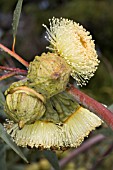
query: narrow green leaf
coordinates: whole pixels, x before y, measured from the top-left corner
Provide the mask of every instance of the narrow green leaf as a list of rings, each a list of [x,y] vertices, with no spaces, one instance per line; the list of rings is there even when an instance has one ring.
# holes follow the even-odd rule
[[[44,150],[43,153],[44,155],[50,163],[55,170],[60,170],[60,169],[57,156],[55,152],[48,150]]]
[[[0,90],[0,109],[3,109],[3,107],[5,99],[2,92]]]
[[[98,133],[100,133],[107,137],[112,138],[113,138],[113,131],[109,128],[103,128],[99,130],[98,129]]]
[[[2,119],[6,118],[6,115],[4,111],[4,104],[5,98],[2,92],[0,90],[0,117],[4,118]]]
[[[25,157],[20,149],[11,139],[9,135],[5,132],[4,128],[0,122],[0,137],[13,149],[24,161],[28,163],[27,159]]]
[[[14,40],[16,35],[19,22],[21,12],[23,0],[18,0],[16,7],[14,11],[13,18],[13,25],[12,23],[13,27],[13,34]]]
[[[0,170],[7,170],[6,161],[6,144],[1,143],[0,146]]]
[[[0,101],[3,102],[5,101],[5,98],[2,92],[0,90]]]
[[[108,105],[108,109],[112,112],[113,112],[113,105],[112,103],[109,107]]]

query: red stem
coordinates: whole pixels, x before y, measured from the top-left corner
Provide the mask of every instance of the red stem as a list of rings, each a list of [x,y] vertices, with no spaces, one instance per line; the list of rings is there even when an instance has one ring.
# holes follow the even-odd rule
[[[10,70],[11,72],[8,73],[3,75],[3,76],[0,76],[0,81],[1,81],[8,78],[16,75],[27,75],[27,71],[26,70],[21,70],[21,69],[19,69],[18,68],[16,69],[15,67],[13,71],[13,68],[10,68],[8,69],[8,68],[6,70]],[[1,66],[0,66],[1,67]],[[1,68],[0,69],[1,69]]]
[[[1,71],[2,70],[14,72],[17,74],[23,75],[27,75],[27,71],[22,69],[17,68],[13,68],[2,66],[0,66]]]
[[[29,65],[28,62],[23,59],[17,54],[6,47],[4,45],[0,44],[0,48],[13,57],[26,67],[30,66]]]
[[[11,72],[9,73],[8,73],[2,76],[0,76],[0,81],[1,81],[8,78],[13,76],[17,74],[15,72]]]
[[[73,95],[75,99],[79,104],[83,105],[83,106],[91,111],[97,115],[105,121],[111,128],[113,131],[113,113],[105,107],[100,103],[95,100],[82,92],[73,86],[70,86],[70,89],[67,91],[72,95]]]

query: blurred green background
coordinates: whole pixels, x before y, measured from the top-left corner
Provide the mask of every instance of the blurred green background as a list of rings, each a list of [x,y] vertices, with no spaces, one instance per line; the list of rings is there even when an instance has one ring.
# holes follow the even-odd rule
[[[93,78],[89,82],[87,86],[81,89],[88,91],[86,92],[99,101],[105,104],[110,105],[113,101],[113,59],[113,42],[112,44],[113,36],[113,17],[112,13],[113,9],[113,0],[24,0],[23,5],[22,13],[18,29],[16,45],[16,52],[21,56],[28,61],[32,61],[35,55],[39,55],[43,52],[47,51],[45,47],[49,43],[44,39],[45,34],[45,30],[42,26],[43,23],[49,25],[48,19],[54,17],[52,16],[59,17],[63,17],[71,19],[81,24],[89,31],[90,31],[95,41],[97,51],[101,62],[100,63],[98,70]],[[0,0],[0,42],[10,48],[12,47],[13,36],[12,35],[12,16],[17,0],[10,0],[12,1],[4,0]]]
[[[54,17],[63,17],[71,19],[83,25],[90,32],[93,37],[95,41],[96,49],[99,57],[100,63],[99,67],[95,75],[89,82],[87,86],[80,89],[100,102],[108,106],[113,103],[113,0],[23,0],[23,7],[17,34],[16,48],[15,49],[17,53],[29,62],[33,60],[35,55],[41,55],[41,53],[47,51],[46,47],[48,43],[44,37],[46,36],[45,30],[42,26],[43,23],[49,25],[48,19]],[[12,48],[13,37],[12,34],[12,22],[13,12],[16,6],[17,0],[0,0],[0,42],[9,48]],[[89,169],[96,160],[96,156],[105,150],[109,143],[110,138],[107,142],[102,145],[95,146],[94,148],[91,148],[91,151],[87,152],[87,155],[82,154],[72,163],[70,165],[67,169],[72,170],[76,169],[79,170],[84,170]],[[19,165],[17,170],[24,170],[39,170],[37,169],[43,170],[43,168],[46,167],[44,170],[50,169],[50,165],[48,163],[45,159],[41,159],[42,163],[36,163],[36,160],[41,160],[37,158],[33,158],[34,163],[30,165]],[[24,68],[19,63],[8,56],[1,51],[0,54],[0,65],[3,65],[13,67],[17,67]],[[105,169],[111,169],[113,156],[112,153],[103,163],[97,170]],[[0,87],[3,92],[10,83],[16,80],[11,78],[0,82]],[[15,154],[10,152],[11,156]],[[88,157],[89,154],[94,156]],[[10,165],[10,170],[14,170],[11,167]],[[62,157],[66,154],[62,154],[61,158]],[[16,162],[18,164],[18,157]],[[8,161],[10,156],[8,155]],[[0,71],[0,76],[2,73]]]

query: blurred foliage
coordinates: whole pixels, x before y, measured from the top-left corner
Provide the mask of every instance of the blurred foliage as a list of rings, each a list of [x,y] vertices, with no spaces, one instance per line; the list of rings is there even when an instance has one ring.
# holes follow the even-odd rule
[[[96,47],[100,60],[100,64],[98,69],[94,77],[90,81],[86,87],[81,88],[84,92],[88,94],[92,97],[104,104],[109,105],[113,103],[113,60],[112,53],[113,49],[112,45],[113,33],[113,17],[112,13],[113,7],[113,0],[23,0],[23,6],[22,13],[17,34],[16,48],[16,52],[21,55],[25,59],[28,61],[32,61],[35,55],[39,55],[43,52],[47,51],[46,46],[49,43],[44,39],[45,34],[45,30],[42,26],[43,23],[49,25],[48,19],[54,17],[63,17],[72,19],[77,22],[83,25],[86,29],[90,31],[95,41]],[[12,170],[50,170],[51,166],[45,157],[42,151],[30,150],[26,148],[22,149],[24,154],[27,158],[31,164],[26,164],[8,145],[4,144],[2,140],[0,140],[0,169],[3,170],[9,169]],[[79,155],[63,169],[66,170],[90,170],[99,158],[106,150],[112,143],[113,139],[112,132],[106,127],[94,132],[93,135],[97,133],[103,133],[108,138],[99,144],[94,146],[86,152]],[[0,0],[0,42],[10,48],[12,47],[13,39],[12,26],[13,14],[17,0]],[[9,56],[1,52],[0,55],[0,65],[4,65],[12,67],[22,67],[18,62],[14,60]],[[111,152],[101,163],[102,164],[95,169],[97,170],[109,169],[113,168],[112,161],[113,156]],[[7,87],[14,81],[21,79],[22,77],[17,76],[17,77],[8,79],[0,82],[0,91],[4,92]],[[57,153],[59,159],[66,157],[72,150],[69,150],[61,153]],[[0,119],[4,120],[4,113],[3,108],[0,102]],[[0,93],[0,98],[4,99],[2,93]],[[112,104],[110,109],[113,110]],[[0,70],[0,76],[2,73]]]
[[[22,13],[17,35],[16,52],[20,54],[24,58],[29,61],[33,59],[35,55],[39,55],[43,52],[47,51],[45,47],[49,43],[44,39],[45,34],[45,30],[42,26],[43,23],[49,25],[48,19],[54,16],[59,17],[64,17],[72,19],[77,22],[84,25],[85,28],[91,32],[95,41],[100,61],[100,65],[98,70],[94,77],[89,83],[87,87],[83,88],[83,90],[87,90],[86,92],[93,97],[101,102],[107,104],[111,104],[113,100],[113,96],[111,95],[113,92],[113,65],[112,50],[113,28],[113,17],[112,13],[113,5],[113,0],[98,0],[100,1],[94,0],[57,0],[24,0]],[[17,1],[15,0],[9,1],[7,6],[7,0],[0,0],[0,17],[1,23],[0,21],[1,41],[2,43],[11,48],[13,42],[12,29],[11,22],[12,24],[12,14]],[[7,23],[3,20],[7,19]]]

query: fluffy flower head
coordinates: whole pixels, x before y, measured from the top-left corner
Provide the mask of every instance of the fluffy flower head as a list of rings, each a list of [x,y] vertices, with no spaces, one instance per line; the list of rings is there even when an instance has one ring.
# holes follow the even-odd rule
[[[13,139],[17,144],[18,145],[24,147],[30,146],[31,148],[35,147],[39,149],[46,149],[59,150],[63,150],[67,149],[71,147],[77,147],[83,142],[84,138],[88,136],[90,132],[96,128],[96,127],[100,126],[102,122],[100,118],[99,118],[94,114],[86,109],[79,107],[79,109],[77,109],[75,113],[74,113],[69,117],[67,118],[63,124],[64,125],[59,125],[52,122],[42,121],[38,120],[31,124],[26,124],[21,130],[18,126],[18,124],[11,121],[10,120],[8,124],[5,124],[5,127],[7,131],[11,136]]]
[[[52,46],[52,48],[49,47],[49,49],[51,49],[58,53],[61,57],[65,59],[68,64],[70,65],[71,69],[71,76],[76,80],[78,85],[86,85],[86,83],[94,74],[94,73],[96,70],[99,63],[99,61],[97,57],[97,53],[96,53],[94,41],[93,42],[92,37],[89,32],[80,25],[77,23],[67,19],[61,18],[60,19],[56,18],[53,17],[50,21],[50,29],[47,28],[48,27],[44,25],[42,26],[46,27],[48,37],[47,35],[46,39],[50,42],[50,43]]]

